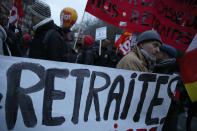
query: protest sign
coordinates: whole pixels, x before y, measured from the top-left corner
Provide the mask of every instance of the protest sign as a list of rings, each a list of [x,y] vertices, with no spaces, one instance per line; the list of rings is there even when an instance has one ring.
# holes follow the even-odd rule
[[[157,74],[109,68],[85,65],[32,59],[0,56],[0,79],[0,124],[1,122],[0,129],[2,131],[10,130],[19,131],[25,130],[26,131],[66,131],[109,131],[118,130],[123,131],[130,130],[135,131],[141,129],[148,131],[159,131],[164,123],[175,87],[177,83],[177,77],[173,75]]]
[[[101,54],[101,50],[102,44],[101,40],[106,39],[107,35],[107,28],[105,27],[100,27],[102,28],[97,28],[96,31],[95,39],[96,41],[99,40],[99,57]]]
[[[96,40],[101,40],[106,39],[107,35],[107,28],[105,27],[100,27],[102,28],[98,28],[96,29],[96,33],[95,40],[98,41]]]
[[[126,29],[130,31],[142,32],[147,30],[151,30],[153,28],[160,34],[162,39],[164,43],[174,46],[174,47],[182,50],[186,50],[188,46],[191,42],[193,38],[197,31],[197,8],[196,3],[187,5],[179,0],[109,0],[111,1],[105,0],[88,0],[85,11],[86,11],[102,20],[121,28]]]

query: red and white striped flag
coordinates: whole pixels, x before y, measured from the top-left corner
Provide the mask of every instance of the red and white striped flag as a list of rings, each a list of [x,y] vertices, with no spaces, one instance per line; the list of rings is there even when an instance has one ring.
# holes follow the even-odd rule
[[[17,28],[17,24],[21,22],[21,18],[24,17],[24,13],[22,4],[22,0],[13,0],[12,2],[10,14],[9,23],[14,24]]]
[[[131,50],[131,48],[134,44],[136,40],[136,38],[133,34],[132,36],[132,33],[128,31],[124,31],[126,32],[123,32],[119,39],[114,43],[114,44],[124,56],[128,54]]]

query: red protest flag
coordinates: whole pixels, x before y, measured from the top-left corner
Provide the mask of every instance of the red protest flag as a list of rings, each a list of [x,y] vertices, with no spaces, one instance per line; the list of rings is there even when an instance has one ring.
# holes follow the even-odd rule
[[[88,0],[85,10],[86,11],[104,21],[121,28],[131,31],[142,32],[147,30],[151,30],[153,28],[160,34],[163,42],[176,48],[182,50],[186,50],[194,36],[197,31],[196,20],[197,15],[191,11],[188,11],[188,6],[181,2],[175,2],[171,0],[154,0],[156,1],[150,0],[143,1],[115,0],[109,0],[111,1],[103,0]],[[197,9],[194,5],[192,9]]]
[[[114,44],[123,55],[127,55],[131,50],[132,38],[132,33],[127,31],[126,30]]]
[[[22,0],[13,0],[12,2],[10,14],[9,21],[9,23],[14,24],[17,28],[17,24],[21,22],[21,18],[24,17],[24,13],[22,4]]]
[[[186,53],[183,57],[184,58],[179,59],[180,69],[182,78],[187,91],[190,98],[193,102],[196,101],[197,101],[197,48],[193,50]]]

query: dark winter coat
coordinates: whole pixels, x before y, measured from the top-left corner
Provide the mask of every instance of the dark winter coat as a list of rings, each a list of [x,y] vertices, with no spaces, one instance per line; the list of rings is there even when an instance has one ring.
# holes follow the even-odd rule
[[[111,66],[110,63],[111,59],[110,61],[110,51],[108,51],[108,49],[103,47],[101,51],[101,55],[99,57],[96,63],[97,67],[98,66],[110,67]]]
[[[117,63],[120,61],[123,56],[122,54],[118,52],[118,53],[112,51],[110,54],[110,65],[109,63],[110,67],[115,68],[116,68]]]
[[[95,48],[94,38],[93,37],[88,35],[84,35],[82,39],[82,43],[81,43],[76,44],[81,46],[78,47],[79,53],[77,55],[75,64],[76,63],[77,63],[89,65],[93,65],[95,64],[95,60],[96,52],[97,48]]]
[[[98,57],[98,60],[96,60],[96,65],[100,66],[109,67],[116,68],[117,63],[118,63],[123,56],[121,53],[116,53],[116,50],[112,49],[113,50],[109,50],[106,48],[102,48],[101,56]]]
[[[179,66],[175,58],[170,58],[172,59],[168,59],[163,61],[158,64],[156,64],[153,70],[154,73],[159,73],[168,74],[172,74],[178,72],[179,72]]]
[[[63,40],[63,36],[61,34],[58,30],[58,28],[54,23],[52,20],[49,21],[41,25],[36,29],[34,39],[33,38],[32,43],[30,46],[29,57],[32,58],[43,59],[48,60],[61,61],[65,61],[65,48],[66,48]],[[48,39],[44,42],[43,42],[46,36],[47,32],[51,31],[49,30],[54,30]]]
[[[73,41],[64,40],[64,43],[66,47],[66,59],[67,57],[66,61],[70,63],[75,63],[77,56],[77,54],[72,47],[72,43]]]
[[[95,59],[95,53],[92,46],[90,47],[89,47],[85,49],[80,53],[78,54],[76,59],[76,63],[90,65],[94,65]]]
[[[15,26],[11,24],[10,23],[9,28],[6,28],[7,38],[5,44],[6,44],[3,49],[4,51],[4,55],[9,55],[16,56],[20,57],[21,55],[20,45],[20,41],[18,39],[16,34],[15,33]]]

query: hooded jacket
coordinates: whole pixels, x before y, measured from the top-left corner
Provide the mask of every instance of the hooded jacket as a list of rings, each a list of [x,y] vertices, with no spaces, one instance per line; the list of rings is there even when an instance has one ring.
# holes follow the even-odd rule
[[[117,65],[116,68],[130,70],[145,72],[148,72],[148,64],[145,58],[141,52],[138,46],[137,45],[133,45],[135,46],[133,47],[131,52],[122,58]]]

